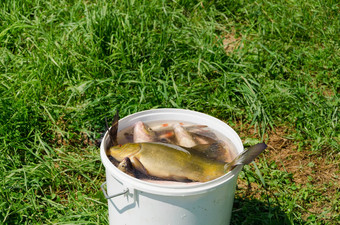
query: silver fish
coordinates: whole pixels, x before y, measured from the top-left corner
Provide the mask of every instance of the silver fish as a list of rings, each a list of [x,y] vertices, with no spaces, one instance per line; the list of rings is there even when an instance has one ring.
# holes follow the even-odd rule
[[[190,148],[196,145],[196,143],[193,138],[191,134],[184,129],[181,125],[177,123],[173,127],[175,135],[177,140],[177,144],[184,147]]]
[[[135,124],[133,132],[133,141],[134,143],[149,142],[153,142],[157,141],[156,133],[147,125],[141,121],[139,121]]]
[[[224,162],[231,162],[233,158],[232,157],[230,149],[228,148],[224,142],[220,141],[215,141],[215,142],[207,144],[199,144],[191,148],[192,150],[200,153],[204,155],[209,158],[219,161]]]

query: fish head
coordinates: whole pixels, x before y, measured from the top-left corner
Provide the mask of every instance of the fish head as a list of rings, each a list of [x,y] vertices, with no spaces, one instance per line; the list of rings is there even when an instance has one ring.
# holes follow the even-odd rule
[[[136,143],[126,143],[128,144],[114,146],[109,149],[107,153],[109,155],[110,155],[116,159],[116,160],[121,161],[125,158],[128,157],[132,156],[140,151],[141,147],[140,144]]]
[[[144,142],[150,142],[155,141],[156,137],[156,133],[147,125],[142,122],[143,121],[139,121],[135,124],[134,129],[134,141],[135,143]]]
[[[177,140],[178,145],[189,148],[195,146],[196,144],[191,134],[184,129],[180,124],[176,124],[173,126],[175,135]]]

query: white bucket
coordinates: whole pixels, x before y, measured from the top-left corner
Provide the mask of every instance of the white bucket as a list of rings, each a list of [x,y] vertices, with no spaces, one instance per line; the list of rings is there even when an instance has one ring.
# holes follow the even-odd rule
[[[103,191],[105,196],[108,200],[109,218],[110,225],[200,225],[227,225],[230,221],[237,178],[243,166],[238,166],[233,170],[225,175],[214,180],[205,183],[169,185],[153,183],[137,179],[126,174],[121,171],[111,163],[106,154],[105,149],[108,143],[107,132],[103,139],[100,149],[101,159],[106,169],[106,181],[102,186]],[[206,125],[223,134],[230,139],[235,146],[238,154],[244,150],[241,140],[235,131],[222,121],[208,115],[194,111],[179,109],[155,109],[140,112],[130,115],[120,120],[118,130],[121,130],[134,124],[138,121],[148,122],[153,121],[175,120],[204,125]],[[103,187],[107,183],[107,195]]]

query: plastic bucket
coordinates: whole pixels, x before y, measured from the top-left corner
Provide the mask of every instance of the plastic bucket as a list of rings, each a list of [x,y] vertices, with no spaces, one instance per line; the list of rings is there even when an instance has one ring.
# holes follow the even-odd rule
[[[110,225],[201,225],[224,225],[229,224],[231,216],[237,177],[243,166],[238,166],[230,172],[214,180],[205,183],[183,184],[163,184],[153,183],[137,179],[126,174],[121,171],[111,163],[106,154],[105,149],[108,143],[106,132],[100,148],[101,159],[106,169],[106,182],[101,185],[105,196],[108,200],[109,219]],[[222,121],[208,115],[194,111],[179,109],[154,109],[140,112],[130,115],[120,120],[118,130],[121,130],[134,124],[138,121],[148,122],[153,121],[175,120],[188,122],[198,124],[206,125],[227,136],[232,142],[239,154],[244,150],[241,140],[236,132],[230,127]],[[106,184],[107,194],[104,186]]]

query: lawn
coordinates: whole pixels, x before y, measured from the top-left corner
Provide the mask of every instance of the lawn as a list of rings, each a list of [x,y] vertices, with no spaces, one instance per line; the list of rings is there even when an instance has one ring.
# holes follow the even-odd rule
[[[122,117],[139,111],[156,108],[181,108],[199,111],[223,120],[238,132],[245,146],[264,141],[268,144],[267,150],[253,163],[244,167],[238,181],[231,224],[337,224],[340,219],[339,117],[340,39],[340,2],[331,0],[279,1],[254,0],[248,1],[180,1],[151,1],[39,0],[2,0],[0,4],[0,183],[0,224],[108,224],[107,203],[99,187],[105,180],[105,169],[102,165],[96,141],[105,130],[105,118],[111,119],[118,108]]]

